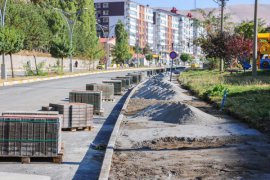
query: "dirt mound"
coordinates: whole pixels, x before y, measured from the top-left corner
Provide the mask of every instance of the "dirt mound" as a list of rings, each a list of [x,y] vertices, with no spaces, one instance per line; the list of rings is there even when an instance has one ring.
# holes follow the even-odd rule
[[[165,79],[167,78],[162,75],[158,76],[158,77],[150,79],[146,82],[143,85],[133,96],[132,98],[140,98],[149,99],[164,100],[181,101],[186,100],[190,100],[190,97],[189,97],[183,93],[180,92],[178,87]]]
[[[218,120],[216,118],[205,113],[199,110],[188,105],[184,104],[180,102],[170,102],[168,103],[159,103],[152,105],[149,106],[135,115],[135,117],[148,117],[152,120],[157,121],[162,121],[167,123],[182,124],[190,124],[199,123]]]
[[[132,147],[137,149],[139,148],[144,149],[146,149],[145,148],[154,150],[167,149],[167,150],[172,149],[199,149],[212,148],[223,147],[223,146],[242,143],[243,144],[248,142],[246,141],[254,141],[258,142],[262,140],[255,136],[225,136],[223,137],[199,137],[195,138],[185,137],[164,137],[147,141],[144,141],[136,144]]]

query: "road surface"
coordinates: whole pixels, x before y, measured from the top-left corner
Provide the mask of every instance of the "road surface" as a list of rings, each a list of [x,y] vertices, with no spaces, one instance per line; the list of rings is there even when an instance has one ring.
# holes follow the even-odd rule
[[[64,160],[63,164],[43,163],[22,164],[18,162],[0,162],[0,172],[11,172],[49,176],[53,179],[61,180],[76,179],[97,179],[100,171],[105,151],[96,149],[95,145],[106,145],[108,141],[116,120],[128,94],[128,92],[123,96],[117,96],[115,102],[104,103],[105,117],[95,116],[94,121],[94,129],[89,132],[82,131],[80,132],[62,132],[62,139],[64,143]],[[70,91],[75,90],[84,90],[87,83],[100,83],[104,80],[119,76],[126,75],[128,72],[113,72],[115,73],[110,73],[91,75],[79,77],[41,82],[0,88],[0,112],[9,111],[36,111],[41,109],[41,106],[51,103],[66,102]]]

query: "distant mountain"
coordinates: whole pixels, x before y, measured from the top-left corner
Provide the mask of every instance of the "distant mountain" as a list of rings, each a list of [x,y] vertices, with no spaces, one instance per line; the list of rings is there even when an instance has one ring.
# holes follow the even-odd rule
[[[248,20],[248,21],[253,20],[254,16],[254,5],[250,4],[243,4],[239,5],[236,5],[226,6],[225,11],[226,14],[230,14],[230,21],[235,23],[239,23],[243,21]],[[258,8],[258,18],[262,19],[267,23],[265,24],[270,25],[270,4],[260,4]],[[181,14],[186,15],[190,12],[191,12],[193,16],[200,19],[202,18],[200,14],[194,10],[186,11],[188,10],[179,10],[178,13]],[[215,14],[220,14],[220,9],[216,8],[215,10]],[[159,9],[169,10],[172,8],[161,8]],[[208,9],[204,9],[202,10],[208,11],[213,10],[209,8]]]

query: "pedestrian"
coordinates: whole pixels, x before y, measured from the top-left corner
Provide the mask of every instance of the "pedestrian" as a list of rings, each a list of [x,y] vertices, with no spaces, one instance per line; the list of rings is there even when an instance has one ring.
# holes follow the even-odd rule
[[[78,65],[78,61],[75,62],[75,66],[77,69]]]

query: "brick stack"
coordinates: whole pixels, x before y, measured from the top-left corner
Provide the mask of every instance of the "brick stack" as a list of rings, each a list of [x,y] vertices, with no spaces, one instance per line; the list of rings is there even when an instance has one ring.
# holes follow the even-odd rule
[[[126,89],[130,88],[131,84],[131,78],[129,77],[117,77],[113,79],[120,80],[118,79],[124,80],[125,85],[125,89]]]
[[[84,103],[93,105],[93,110],[95,114],[99,114],[104,112],[104,109],[102,107],[102,92],[100,91],[73,91],[69,93],[69,101],[72,103]]]
[[[105,84],[114,84],[114,95],[121,95],[122,93],[122,80],[104,80],[106,81],[101,81]]]
[[[63,115],[63,119],[62,126],[63,129],[68,128],[78,128],[91,127],[93,119],[93,105],[82,103],[68,103],[56,104],[50,103],[49,106],[50,108],[51,106],[53,111],[57,111],[60,113],[59,114]]]
[[[86,84],[86,90],[97,91],[102,91],[102,99],[105,100],[114,100],[114,85],[112,84],[99,84],[93,83],[91,84]]]
[[[13,115],[12,114],[0,116],[0,156],[3,157],[54,157],[58,155],[61,150],[61,118],[57,115],[21,115],[17,113]]]

